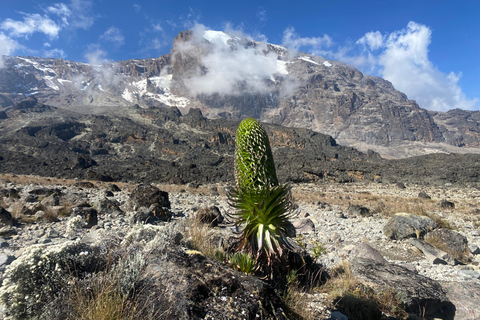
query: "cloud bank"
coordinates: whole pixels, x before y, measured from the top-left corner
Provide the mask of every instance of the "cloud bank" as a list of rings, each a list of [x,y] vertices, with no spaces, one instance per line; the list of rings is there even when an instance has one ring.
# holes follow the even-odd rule
[[[332,38],[327,35],[320,37],[300,37],[293,28],[288,28],[284,31],[283,44],[290,49],[297,50],[302,49],[312,54],[323,56],[350,64],[369,74],[380,76],[388,80],[399,90],[407,94],[410,99],[414,99],[421,107],[432,110],[443,111],[456,108],[467,109],[480,109],[479,98],[468,99],[464,94],[459,84],[462,73],[445,73],[438,69],[430,60],[428,56],[428,48],[432,40],[432,32],[429,27],[415,22],[409,22],[406,28],[389,33],[383,34],[379,31],[369,32],[352,44],[348,43],[342,46],[335,46]]]
[[[40,34],[46,36],[48,40],[44,46],[50,48],[52,45],[52,41],[56,40],[63,30],[74,31],[77,29],[87,29],[93,24],[95,17],[91,15],[92,0],[71,0],[69,4],[61,3],[54,4],[41,9],[41,13],[21,13],[21,19],[17,20],[8,18],[0,22],[0,54],[9,55],[13,54],[18,50],[33,52],[17,42],[24,39],[28,39],[34,34]],[[60,48],[53,48],[43,51],[45,56],[55,56],[64,55],[64,51]],[[113,34],[106,40],[113,41],[119,41],[118,38],[114,39],[115,34]],[[3,65],[0,60],[0,67]]]
[[[413,22],[409,22],[406,28],[389,34],[382,37],[379,32],[368,33],[356,42],[366,48],[364,49],[375,57],[374,61],[380,69],[382,77],[392,82],[397,89],[407,94],[411,99],[415,99],[420,106],[431,110],[446,111],[453,108],[472,109],[479,103],[478,99],[467,99],[458,83],[462,74],[451,72],[447,74],[441,71],[428,59],[428,47],[431,42],[431,31],[427,26]]]
[[[193,48],[201,48],[206,54],[201,57],[202,70],[198,70],[197,74],[183,81],[192,95],[204,94],[236,95],[242,93],[266,93],[271,92],[270,84],[274,82],[277,76],[287,74],[284,62],[279,60],[275,52],[267,52],[267,43],[256,42],[256,45],[244,45],[245,39],[254,40],[249,36],[238,30],[233,30],[231,26],[227,25],[229,33],[208,30],[202,25],[197,24],[192,30],[194,36],[187,42],[177,44],[177,53],[186,54]]]

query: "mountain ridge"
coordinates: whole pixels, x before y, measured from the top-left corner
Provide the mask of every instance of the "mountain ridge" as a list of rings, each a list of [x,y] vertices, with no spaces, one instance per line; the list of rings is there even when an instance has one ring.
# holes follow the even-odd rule
[[[216,31],[182,31],[175,39],[170,53],[158,58],[124,60],[99,66],[65,60],[29,57],[5,57],[5,68],[0,69],[0,107],[11,106],[34,94],[41,103],[73,110],[88,106],[104,109],[137,104],[144,108],[159,107],[178,107],[185,115],[192,108],[199,108],[206,117],[236,120],[251,116],[263,121],[290,127],[302,127],[332,136],[337,142],[363,151],[374,150],[389,158],[400,158],[437,152],[480,153],[480,113],[458,110],[443,112],[427,111],[399,91],[389,82],[381,78],[365,75],[353,67],[317,56],[291,51],[284,47],[259,42]]]

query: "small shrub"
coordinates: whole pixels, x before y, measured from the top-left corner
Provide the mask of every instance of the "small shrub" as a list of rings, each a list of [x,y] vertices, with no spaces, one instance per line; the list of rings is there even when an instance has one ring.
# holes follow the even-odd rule
[[[102,264],[104,257],[89,246],[76,242],[69,241],[61,244],[52,246],[36,245],[26,248],[23,254],[8,266],[4,274],[4,279],[0,291],[0,301],[5,308],[8,315],[13,319],[30,319],[40,311],[42,307],[66,287],[71,276],[77,276],[86,272],[92,272]]]
[[[323,255],[328,253],[326,249],[321,242],[317,241],[314,243],[314,247],[312,248],[313,254],[316,259],[321,258],[319,257]]]
[[[232,267],[237,270],[246,274],[252,274],[255,270],[255,259],[250,254],[242,252],[237,252],[230,256],[229,260]]]

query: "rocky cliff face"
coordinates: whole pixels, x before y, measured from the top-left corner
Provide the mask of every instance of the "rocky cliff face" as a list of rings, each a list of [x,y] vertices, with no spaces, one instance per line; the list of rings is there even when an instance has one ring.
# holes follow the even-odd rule
[[[0,107],[11,106],[33,95],[42,103],[76,111],[95,113],[107,108],[112,110],[119,106],[164,107],[177,107],[184,115],[192,108],[199,108],[206,117],[239,120],[249,116],[268,122],[290,127],[301,127],[330,135],[340,143],[365,151],[370,148],[384,155],[401,158],[435,152],[479,152],[480,132],[478,128],[479,113],[457,110],[444,113],[426,111],[393,87],[391,83],[380,78],[368,76],[345,64],[302,53],[291,52],[283,47],[259,42],[214,31],[186,31],[177,35],[170,54],[158,58],[127,60],[99,66],[57,59],[46,59],[30,57],[5,57],[5,68],[0,69]]]

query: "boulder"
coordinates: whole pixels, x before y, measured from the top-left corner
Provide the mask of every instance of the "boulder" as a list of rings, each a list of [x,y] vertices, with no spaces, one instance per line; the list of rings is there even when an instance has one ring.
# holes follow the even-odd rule
[[[456,265],[460,262],[454,257],[446,252],[436,248],[430,244],[420,239],[416,239],[410,238],[409,242],[422,252],[427,260],[428,261],[433,264],[443,264]]]
[[[10,212],[5,209],[2,207],[0,207],[0,227],[8,226],[12,226],[14,222],[14,220]]]
[[[431,195],[430,197],[426,192],[422,191],[420,193],[419,191],[418,197],[424,199],[431,199]]]
[[[119,192],[122,190],[115,184],[110,184],[107,186],[107,190],[113,192]]]
[[[86,227],[89,228],[93,227],[93,226],[97,225],[98,221],[98,212],[95,208],[91,207],[87,204],[82,204],[72,210],[72,214],[76,216],[77,215],[82,216],[85,220],[87,224]]]
[[[295,227],[296,232],[301,233],[308,233],[315,232],[315,225],[313,221],[311,219],[307,218],[303,218],[293,222],[293,226]]]
[[[366,243],[362,242],[353,248],[350,254],[352,259],[357,257],[365,259],[369,259],[382,264],[388,263],[386,259],[376,250]]]
[[[455,305],[448,299],[439,282],[418,274],[398,265],[387,263],[380,263],[374,260],[357,257],[351,260],[351,272],[355,276],[363,283],[377,290],[384,290],[385,292],[393,288],[401,302],[405,307],[407,312],[414,315],[418,315],[422,314],[425,318],[433,318],[437,317],[446,320],[454,320],[455,314]]]
[[[464,281],[460,282],[452,282],[443,281],[441,284],[446,293],[447,298],[454,304],[456,309],[455,318],[465,320],[475,320],[480,319],[480,310],[479,306],[480,296],[480,283],[471,281],[467,282]]]
[[[463,262],[467,262],[469,257],[470,253],[468,246],[468,242],[466,237],[455,231],[445,228],[441,228],[428,233],[425,237],[425,242],[429,243],[436,248],[444,251],[450,254],[459,260]]]
[[[218,207],[214,206],[209,206],[211,207],[205,207],[201,208],[195,212],[195,218],[199,221],[203,223],[209,224],[214,227],[223,222],[224,218],[220,211]]]
[[[268,284],[253,276],[247,276],[214,259],[209,258],[197,251],[185,251],[174,247],[164,255],[151,258],[146,269],[144,277],[141,279],[141,283],[148,286],[149,290],[144,290],[139,293],[147,296],[141,300],[149,301],[147,313],[150,309],[162,315],[163,319],[177,319],[181,320],[202,319],[287,319],[283,314],[281,300]]]
[[[149,208],[141,207],[136,211],[132,217],[132,223],[149,224],[157,224],[160,222],[166,222],[170,221],[172,216],[173,216],[172,212],[168,209],[157,204],[153,204]]]
[[[389,238],[398,240],[407,238],[416,237],[420,238],[424,236],[427,232],[432,230],[437,227],[436,223],[431,218],[424,216],[420,216],[408,213],[398,213],[388,220],[383,229],[385,236]]]
[[[161,190],[154,186],[146,184],[141,184],[135,188],[132,193],[130,197],[134,204],[140,207],[149,207],[153,204],[157,204],[163,207],[170,209],[170,203],[169,198],[167,192]]]
[[[170,221],[173,215],[171,211],[167,208],[159,205],[160,204],[152,204],[149,208],[150,213],[157,219],[160,221],[166,222]],[[222,219],[223,221],[223,216]]]
[[[363,206],[355,205],[350,205],[348,209],[348,214],[351,216],[361,216],[365,217],[370,215],[370,210],[367,208]]]
[[[103,198],[98,202],[94,204],[94,206],[100,215],[101,214],[116,214],[123,213],[123,211],[120,207],[120,204],[114,199]]]
[[[442,200],[439,204],[440,208],[445,209],[453,209],[455,208],[455,204],[452,202],[446,200]]]

